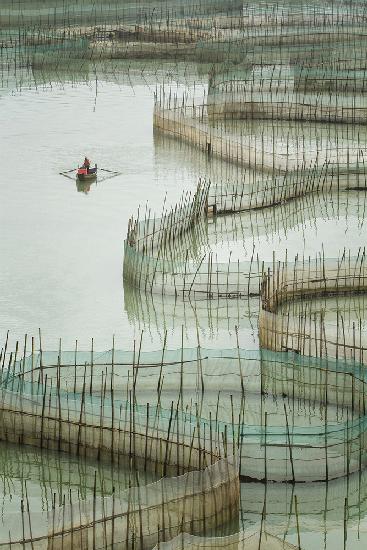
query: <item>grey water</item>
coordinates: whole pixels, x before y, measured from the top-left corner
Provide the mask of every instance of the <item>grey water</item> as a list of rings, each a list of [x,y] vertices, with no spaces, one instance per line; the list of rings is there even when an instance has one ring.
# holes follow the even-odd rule
[[[174,204],[185,189],[195,189],[197,177],[193,169],[184,165],[178,167],[170,154],[155,154],[152,124],[154,88],[141,84],[133,85],[94,81],[79,84],[65,82],[61,87],[55,84],[45,88],[2,89],[0,93],[0,158],[1,170],[0,191],[1,195],[0,210],[0,342],[8,329],[13,340],[22,339],[26,333],[36,335],[42,328],[44,348],[55,349],[61,337],[65,349],[73,347],[76,338],[81,348],[89,348],[91,337],[95,337],[97,349],[110,349],[114,333],[117,345],[130,350],[135,334],[124,309],[124,295],[122,274],[123,248],[129,218],[147,205],[159,215],[166,194],[168,204]],[[92,184],[90,188],[78,189],[75,179],[64,177],[59,173],[74,168],[83,161],[85,154],[101,168],[118,172],[119,176]],[[177,171],[181,172],[181,181],[176,180]]]

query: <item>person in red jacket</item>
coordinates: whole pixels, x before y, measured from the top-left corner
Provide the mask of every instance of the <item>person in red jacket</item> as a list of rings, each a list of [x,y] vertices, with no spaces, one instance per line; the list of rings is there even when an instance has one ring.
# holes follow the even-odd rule
[[[86,157],[85,157],[83,165],[83,167],[87,169],[87,171],[89,171],[90,165],[90,160]]]

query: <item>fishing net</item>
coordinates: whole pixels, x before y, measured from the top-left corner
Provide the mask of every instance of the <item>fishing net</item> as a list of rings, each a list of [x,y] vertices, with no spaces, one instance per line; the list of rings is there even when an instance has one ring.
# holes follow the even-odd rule
[[[307,309],[293,317],[291,313],[283,308],[289,303],[319,296],[337,296],[358,294],[366,292],[366,263],[364,250],[360,250],[358,257],[351,257],[345,253],[337,260],[321,258],[317,261],[305,260],[297,262],[292,266],[281,264],[274,266],[265,279],[262,291],[262,308],[259,320],[259,332],[261,345],[269,349],[280,350],[293,350],[303,354],[318,357],[345,357],[364,363],[366,345],[364,331],[358,324],[345,325],[341,317],[336,314],[336,324],[325,322],[323,311],[315,315]]]
[[[207,123],[208,115],[208,106],[204,104],[191,106],[185,104],[178,106],[165,107],[156,103],[154,113],[154,125],[156,129],[178,139],[185,141],[210,155],[217,156],[226,161],[230,161],[275,175],[300,171],[322,170],[324,166],[333,167],[339,167],[342,172],[358,167],[363,163],[362,147],[352,141],[343,145],[337,145],[328,137],[320,142],[311,136],[308,143],[301,135],[302,146],[291,134],[279,135],[273,125],[265,126],[263,134],[259,135],[248,132],[236,136],[211,126]],[[358,117],[358,103],[353,100],[351,104],[351,116]],[[240,108],[246,109],[245,102],[240,102]],[[361,113],[362,120],[366,119],[363,113],[363,105]],[[315,112],[315,106],[309,107]],[[237,117],[237,113],[233,112],[233,117]],[[313,120],[310,115],[306,120]],[[330,115],[326,116],[330,123]],[[309,108],[306,101],[305,109]],[[364,98],[360,104],[364,105]]]
[[[208,239],[208,229],[204,221],[206,216],[210,216],[209,201],[215,196],[228,201],[225,207],[235,209],[231,196],[215,195],[217,188],[212,195],[207,185],[199,188],[198,195],[183,209],[178,206],[160,218],[151,219],[147,215],[144,221],[132,220],[129,225],[127,238],[125,242],[124,269],[124,277],[125,283],[138,288],[147,293],[155,293],[174,296],[179,299],[208,300],[224,298],[246,298],[260,294],[263,281],[269,270],[273,273],[277,263],[274,256],[273,261],[263,261],[257,252],[248,261],[232,260],[229,254],[228,262],[216,261],[216,257],[211,253],[202,252]],[[285,256],[284,264],[290,272],[306,263],[311,266],[318,265],[318,260],[312,261],[307,259],[290,262]],[[344,266],[347,260],[341,254],[339,259],[329,260],[330,277],[337,272],[339,263]],[[335,185],[341,185],[341,178],[335,177]],[[195,204],[199,204],[200,208],[190,213]],[[319,270],[323,269],[323,260],[319,260]],[[258,215],[254,221],[260,220]]]
[[[215,435],[209,439],[201,437],[199,428],[190,422],[185,427],[183,418],[155,414],[150,419],[146,409],[125,401],[85,390],[86,376],[82,393],[74,393],[61,389],[60,377],[48,379],[47,373],[36,382],[30,382],[4,371],[2,381],[1,440],[42,447],[117,463],[120,457],[129,457],[135,467],[154,468],[158,465],[163,476],[174,473],[179,477],[166,477],[156,484],[130,489],[118,495],[71,505],[52,512],[45,524],[44,514],[29,515],[23,526],[23,538],[16,538],[16,523],[5,538],[15,543],[43,544],[47,542],[54,548],[72,548],[92,544],[97,548],[113,548],[115,544],[124,544],[127,549],[138,541],[143,548],[150,548],[159,540],[164,540],[185,531],[197,533],[222,525],[238,514],[239,487],[238,462],[233,456],[234,447]],[[36,532],[32,531],[32,524],[37,526]],[[48,534],[43,532],[48,524]],[[36,364],[35,358],[31,358],[31,363]]]
[[[181,532],[200,533],[205,532],[231,520],[238,518],[239,492],[238,466],[235,460],[221,460],[200,472],[191,472],[179,477],[165,478],[152,485],[132,489],[119,496],[118,501],[110,498],[97,502],[88,502],[82,514],[70,507],[62,510],[62,516],[56,519],[49,537],[50,543],[54,549],[63,548],[88,547],[101,548],[133,547],[137,544],[142,548],[152,548],[157,541],[168,540]]]
[[[296,549],[297,547],[290,544],[260,529],[260,532],[242,532],[226,537],[197,537],[186,534],[182,534],[170,541],[165,543],[161,543],[156,546],[154,550],[199,550],[205,548],[213,548],[233,550],[259,550],[263,549],[272,550],[287,550]]]
[[[365,381],[363,367],[354,361],[313,358],[292,353],[278,353],[265,350],[254,352],[237,349],[217,351],[203,348],[130,353],[115,350],[103,353],[56,352],[29,357],[10,368],[4,391],[2,438],[52,447],[57,444],[70,452],[88,452],[115,459],[120,455],[132,454],[137,463],[147,462],[147,449],[150,460],[159,464],[163,474],[169,467],[181,472],[184,463],[199,468],[213,453],[217,456],[224,440],[226,449],[239,449],[241,474],[249,478],[282,481],[313,481],[337,478],[364,467],[365,429]],[[22,401],[33,388],[35,394],[32,401],[32,414]],[[33,362],[34,371],[27,371],[27,366]],[[68,388],[66,403],[63,388]]]
[[[183,0],[172,0],[165,2],[148,0],[144,2],[127,1],[122,4],[117,0],[100,0],[93,4],[86,0],[78,0],[74,2],[68,0],[61,5],[57,0],[46,3],[35,0],[25,0],[15,4],[11,1],[4,0],[1,7],[1,17],[2,25],[11,27],[36,26],[43,27],[83,25],[96,25],[126,23],[153,23],[170,18],[194,18],[212,14],[238,12],[243,4],[237,0],[227,1],[224,9],[223,3],[218,0],[204,0],[191,3]]]
[[[0,534],[0,547],[8,547],[10,541],[13,548],[50,548],[87,548],[91,547],[104,549],[121,547],[132,548],[137,544],[142,548],[150,549],[159,541],[168,540],[182,532],[201,533],[220,528],[224,523],[231,522],[238,527],[239,489],[238,466],[235,459],[223,459],[200,471],[193,471],[178,477],[165,478],[155,483],[130,488],[108,497],[95,496],[84,500],[69,496],[63,506],[54,508],[51,512],[36,513],[28,509],[19,525],[19,515],[9,517],[8,532]]]

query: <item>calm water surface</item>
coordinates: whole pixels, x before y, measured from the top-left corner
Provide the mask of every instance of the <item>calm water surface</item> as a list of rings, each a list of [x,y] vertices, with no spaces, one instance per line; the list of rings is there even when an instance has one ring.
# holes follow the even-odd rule
[[[185,189],[195,188],[197,176],[189,167],[182,166],[180,186],[175,179],[177,168],[170,155],[155,154],[152,125],[153,90],[142,86],[120,86],[109,82],[98,85],[98,96],[94,87],[86,85],[74,86],[37,91],[32,89],[13,94],[4,89],[0,97],[0,162],[2,170],[0,184],[1,201],[0,206],[0,330],[2,339],[8,328],[14,338],[22,338],[25,333],[35,334],[42,328],[46,346],[54,346],[60,336],[69,347],[77,337],[81,346],[88,346],[91,336],[95,337],[99,349],[110,347],[113,332],[122,346],[130,348],[134,333],[125,313],[122,278],[123,244],[129,217],[148,202],[151,208],[160,213],[165,193],[168,203],[174,203]],[[78,192],[75,180],[60,176],[59,172],[74,168],[86,154],[101,167],[121,172],[120,176],[92,185],[88,193]]]

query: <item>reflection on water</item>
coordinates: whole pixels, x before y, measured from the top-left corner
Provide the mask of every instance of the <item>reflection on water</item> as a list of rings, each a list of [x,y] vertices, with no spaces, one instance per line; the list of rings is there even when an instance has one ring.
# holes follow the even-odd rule
[[[290,484],[274,484],[244,483],[241,487],[241,523],[246,526],[260,522],[266,505],[265,528],[298,547],[297,520],[299,525],[301,548],[313,550],[341,550],[345,547],[349,550],[361,550],[365,547],[367,523],[366,518],[367,496],[367,483],[366,472],[353,474],[348,477],[325,483],[298,484],[294,487]],[[344,540],[345,530],[347,534],[347,543],[344,547]],[[297,502],[298,518],[296,514],[295,498]]]
[[[92,182],[84,182],[77,179],[76,182],[76,186],[77,190],[79,193],[83,193],[87,195],[90,191],[92,186],[95,185],[96,187],[97,183],[96,181]]]
[[[23,502],[28,502],[31,514],[33,534],[42,533],[47,529],[47,513],[69,501],[77,502],[93,498],[94,492],[97,497],[103,496],[118,495],[130,486],[143,485],[154,482],[158,477],[153,473],[148,471],[139,471],[124,463],[113,465],[109,463],[91,461],[83,457],[77,457],[64,453],[31,447],[14,445],[1,442],[0,447],[0,542],[4,542],[4,537],[10,530],[13,538],[22,535],[22,524],[20,520],[20,512]]]

